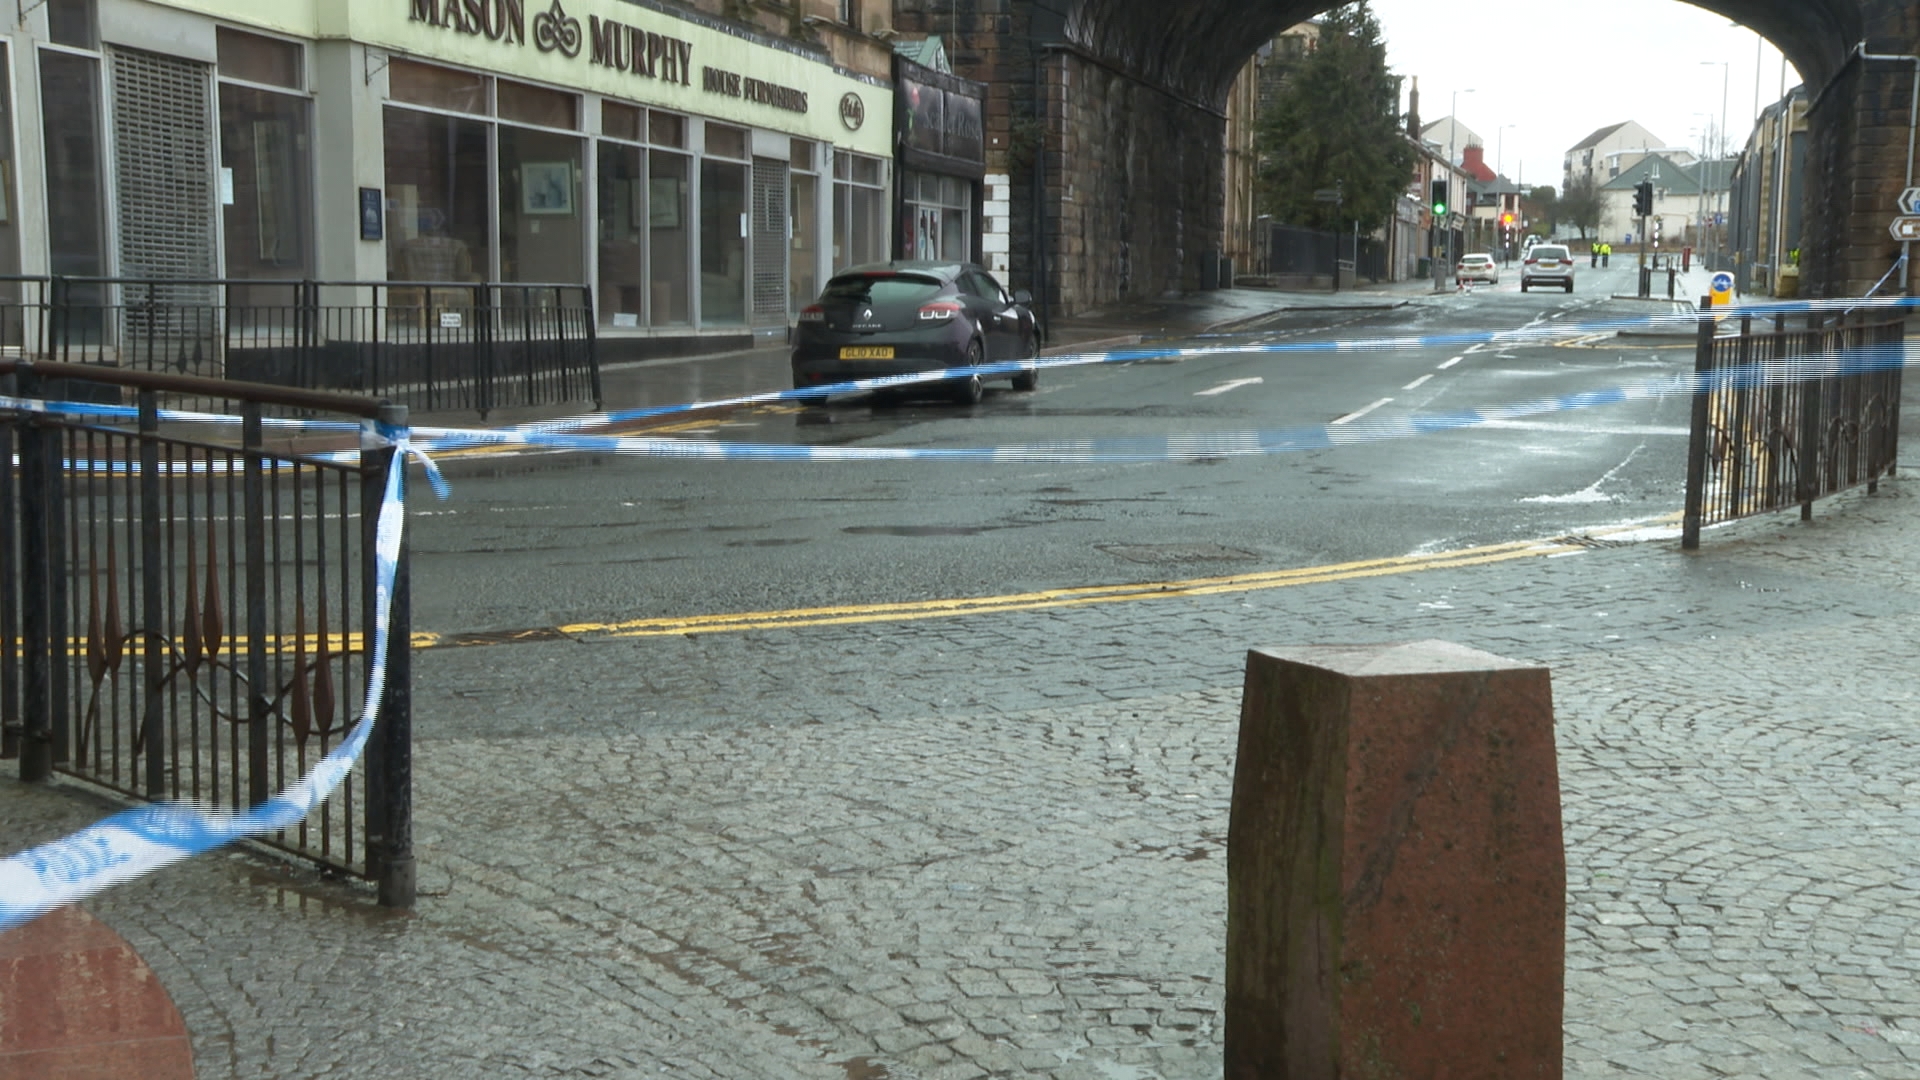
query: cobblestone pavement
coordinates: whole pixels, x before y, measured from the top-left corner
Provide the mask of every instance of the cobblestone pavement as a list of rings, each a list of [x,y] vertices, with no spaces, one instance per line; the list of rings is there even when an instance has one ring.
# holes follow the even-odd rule
[[[1241,671],[1250,646],[1440,638],[1551,666],[1555,690],[1569,870],[1566,1063],[1571,1076],[1920,1078],[1920,741],[1914,734],[1920,505],[1908,480],[1823,503],[1811,525],[1782,514],[1710,532],[1695,556],[1669,538],[1550,557],[1271,590],[885,624],[424,651],[416,659],[418,849],[424,894],[411,916],[380,911],[364,889],[238,851],[211,856],[103,894],[87,905],[145,956],[186,1016],[202,1077],[392,1077],[1059,1078],[1063,1080],[1180,1080],[1220,1076],[1226,829]],[[104,805],[72,790],[6,788],[0,802],[11,835],[41,838],[94,819]]]

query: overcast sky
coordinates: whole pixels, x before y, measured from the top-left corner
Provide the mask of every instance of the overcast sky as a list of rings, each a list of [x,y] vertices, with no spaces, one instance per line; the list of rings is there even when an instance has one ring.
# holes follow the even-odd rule
[[[1394,74],[1418,78],[1422,124],[1456,113],[1460,123],[1482,137],[1487,162],[1514,180],[1559,186],[1565,152],[1599,128],[1635,120],[1670,145],[1700,148],[1704,123],[1719,128],[1723,99],[1730,145],[1737,151],[1750,131],[1756,110],[1756,44],[1759,51],[1758,104],[1762,109],[1780,98],[1782,63],[1779,51],[1746,28],[1679,0],[1479,0],[1464,4],[1441,0],[1371,0]],[[1786,66],[1786,87],[1798,84],[1800,75]]]

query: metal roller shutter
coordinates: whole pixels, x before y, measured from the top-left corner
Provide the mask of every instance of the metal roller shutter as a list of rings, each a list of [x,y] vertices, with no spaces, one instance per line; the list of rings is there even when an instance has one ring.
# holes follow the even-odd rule
[[[752,246],[752,310],[754,325],[784,325],[788,317],[787,259],[789,218],[788,210],[789,166],[787,162],[757,156],[752,162],[753,208],[751,226]]]
[[[211,71],[205,64],[138,51],[118,49],[111,52],[120,278],[211,280],[218,276],[215,173],[211,112]],[[178,369],[210,375],[217,339],[217,290],[207,285],[122,286],[127,348]]]

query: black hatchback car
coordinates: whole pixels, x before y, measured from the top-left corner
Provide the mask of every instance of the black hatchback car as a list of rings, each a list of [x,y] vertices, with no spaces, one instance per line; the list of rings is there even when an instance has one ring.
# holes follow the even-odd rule
[[[795,388],[1033,358],[1038,353],[1039,337],[1026,290],[1009,294],[987,270],[973,263],[933,261],[897,261],[851,267],[831,277],[818,300],[801,311],[793,336],[791,365]],[[982,398],[982,375],[956,377],[944,386],[960,403],[975,404]],[[1009,378],[1016,391],[1036,388],[1038,370],[1028,367],[986,378]]]

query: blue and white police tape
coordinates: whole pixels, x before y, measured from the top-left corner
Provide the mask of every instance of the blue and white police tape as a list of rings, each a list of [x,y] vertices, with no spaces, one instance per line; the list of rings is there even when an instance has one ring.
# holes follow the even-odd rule
[[[1148,345],[991,363],[974,367],[898,374],[725,398],[595,413],[500,428],[481,429],[417,426],[413,433],[425,451],[436,452],[472,447],[536,445],[522,436],[555,434],[711,411],[800,402],[929,384],[971,374],[989,378],[1081,366],[1125,364],[1216,356],[1302,354],[1328,352],[1374,352],[1574,339],[1631,329],[1693,331],[1701,316],[1688,311],[1620,319],[1572,324],[1538,322],[1507,329],[1405,337],[1336,339],[1331,341],[1220,343],[1230,337],[1259,336],[1259,332],[1206,335],[1203,344],[1161,347]],[[1870,307],[1891,310],[1914,307],[1920,300],[1902,297],[1838,300],[1806,300],[1720,309],[1716,314],[1769,318]]]
[[[514,445],[556,450],[713,461],[741,460],[834,462],[923,460],[996,462],[1115,463],[1172,462],[1305,451],[1437,433],[1553,413],[1570,412],[1637,400],[1790,383],[1891,369],[1907,363],[1905,344],[1889,343],[1837,353],[1758,362],[1705,373],[1687,372],[1600,389],[1491,407],[1432,413],[1370,415],[1350,421],[1275,430],[1122,436],[992,447],[922,448],[739,443],[662,437],[598,435],[550,432],[441,429],[455,445]]]
[[[289,828],[299,823],[345,781],[366,745],[384,697],[392,595],[404,526],[403,481],[406,453],[397,453],[389,470],[376,528],[374,637],[362,714],[345,739],[299,781],[261,805],[239,812],[160,803],[120,812],[75,833],[0,861],[0,932],[51,910],[232,842]],[[388,430],[381,433],[405,451],[406,433]]]

